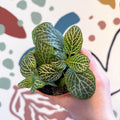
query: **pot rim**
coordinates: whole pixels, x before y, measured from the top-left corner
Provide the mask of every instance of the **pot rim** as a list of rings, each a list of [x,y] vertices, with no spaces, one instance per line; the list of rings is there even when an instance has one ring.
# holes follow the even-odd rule
[[[36,90],[36,91],[44,96],[49,97],[61,97],[66,96],[72,93],[69,92],[63,94],[57,95],[52,95],[46,94],[38,90]]]

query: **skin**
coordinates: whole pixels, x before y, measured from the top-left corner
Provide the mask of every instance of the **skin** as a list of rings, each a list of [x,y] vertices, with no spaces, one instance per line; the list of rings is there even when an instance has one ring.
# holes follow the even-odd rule
[[[116,120],[114,116],[113,111],[111,100],[110,91],[110,82],[109,80],[96,65],[96,64],[93,57],[89,51],[85,49],[83,49],[82,48],[81,53],[84,54],[89,57],[90,61],[90,70],[94,73],[96,80],[96,89],[94,94],[90,99],[86,100],[80,100],[76,98],[71,94],[69,93],[65,95],[56,97],[51,97],[52,100],[56,103],[65,108],[71,115],[74,119],[75,120]]]

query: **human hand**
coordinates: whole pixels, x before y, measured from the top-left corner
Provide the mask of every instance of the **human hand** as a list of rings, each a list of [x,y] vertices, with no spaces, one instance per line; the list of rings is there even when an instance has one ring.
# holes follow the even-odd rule
[[[96,80],[96,89],[94,94],[90,99],[84,100],[80,100],[76,98],[71,94],[69,93],[65,95],[61,96],[59,96],[51,98],[52,99],[58,104],[66,109],[71,115],[75,120],[115,120],[115,118],[113,112],[111,101],[110,90],[110,82],[109,80],[96,65],[93,57],[90,52],[82,48],[81,53],[84,54],[89,57],[90,61],[90,70],[94,73]]]

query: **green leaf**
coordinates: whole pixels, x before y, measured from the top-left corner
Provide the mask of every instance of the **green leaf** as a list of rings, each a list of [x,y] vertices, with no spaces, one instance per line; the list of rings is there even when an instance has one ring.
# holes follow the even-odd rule
[[[58,59],[62,60],[66,60],[67,58],[66,53],[64,51],[62,52],[58,50],[55,50],[54,48],[54,54]]]
[[[118,114],[116,110],[113,110],[113,113],[116,118],[117,118]]]
[[[24,88],[30,88],[33,84],[33,82],[31,76],[28,77],[19,83],[18,84],[19,87]]]
[[[48,44],[51,45],[59,50],[62,50],[63,52],[64,47],[64,43],[62,34],[57,30],[54,28],[52,24],[48,22],[45,22],[39,25],[32,31],[32,35],[33,41],[36,46],[37,42],[43,42]]]
[[[46,82],[46,85],[50,85],[51,86],[56,87],[58,86],[54,83],[56,82]]]
[[[66,67],[66,63],[63,57],[65,57],[61,54],[56,55],[53,59],[52,58],[51,65],[52,65],[57,68],[59,69],[63,69],[63,71]]]
[[[33,51],[29,51],[23,58],[21,62],[20,67],[21,74],[25,77],[27,77],[31,75],[31,71],[32,73],[37,66],[36,64],[36,60],[34,54],[34,49]]]
[[[60,69],[63,70],[66,68],[66,64],[64,60],[58,60],[56,61],[55,61],[51,63],[52,65],[53,66],[60,70]]]
[[[75,54],[75,55],[68,58],[66,62],[66,63],[69,67],[70,68],[74,71],[77,72],[83,72],[87,70],[88,69],[90,60],[89,61],[88,57],[83,54]]]
[[[73,26],[65,33],[64,40],[64,48],[66,53],[70,56],[72,55],[70,54],[75,54],[79,52],[80,52],[82,45],[83,42],[82,33],[79,27],[74,25],[75,26]]]
[[[37,61],[39,65],[45,64],[49,64],[51,61],[51,59],[54,53],[53,54],[53,50],[52,46],[49,45],[45,43],[39,42],[35,42],[37,43],[36,46],[35,52],[36,58]]]
[[[33,86],[32,86],[31,90],[31,94],[35,92],[35,90],[39,88],[43,88],[45,86],[44,82],[39,79],[36,79]]]
[[[59,85],[57,86],[62,87],[65,85],[65,84],[65,77],[61,79]]]
[[[54,57],[51,62],[52,65],[57,68],[60,69],[64,70],[66,67],[66,62],[65,61],[67,58],[65,53],[57,50],[58,51],[54,51]]]
[[[70,69],[68,69],[65,75],[65,81],[68,91],[72,93],[73,95],[79,99],[87,99],[91,97],[94,93],[95,91],[95,78],[92,72],[92,71],[89,70],[89,69],[82,73],[76,73]]]
[[[64,51],[62,52],[58,50],[55,51],[54,49],[54,54],[55,58],[54,56],[55,60],[57,57],[57,59],[66,61],[67,57],[66,53]]]
[[[62,71],[57,69],[57,68],[50,64],[44,64],[42,65],[41,65],[39,69],[39,73],[42,78],[42,80],[46,82],[50,82],[58,80],[61,76],[62,75]]]

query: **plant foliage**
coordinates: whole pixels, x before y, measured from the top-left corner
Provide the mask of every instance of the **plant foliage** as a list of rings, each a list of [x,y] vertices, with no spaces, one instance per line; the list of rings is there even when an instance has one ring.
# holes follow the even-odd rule
[[[94,94],[95,90],[95,79],[94,75],[90,69],[89,71],[89,65],[90,61],[86,55],[80,53],[81,48],[83,42],[82,33],[79,27],[75,25],[70,28],[65,34],[63,38],[62,34],[59,31],[54,28],[52,24],[48,22],[45,22],[34,28],[33,32],[32,30],[32,35],[34,46],[35,44],[35,49],[31,51],[28,52],[23,58],[20,67],[21,74],[26,78],[17,85],[21,87],[31,88],[31,93],[34,93],[35,89],[42,88],[47,85],[50,85],[54,87],[60,87],[65,85],[66,86],[68,91],[73,94],[76,98],[81,99],[87,99],[91,97]]]

